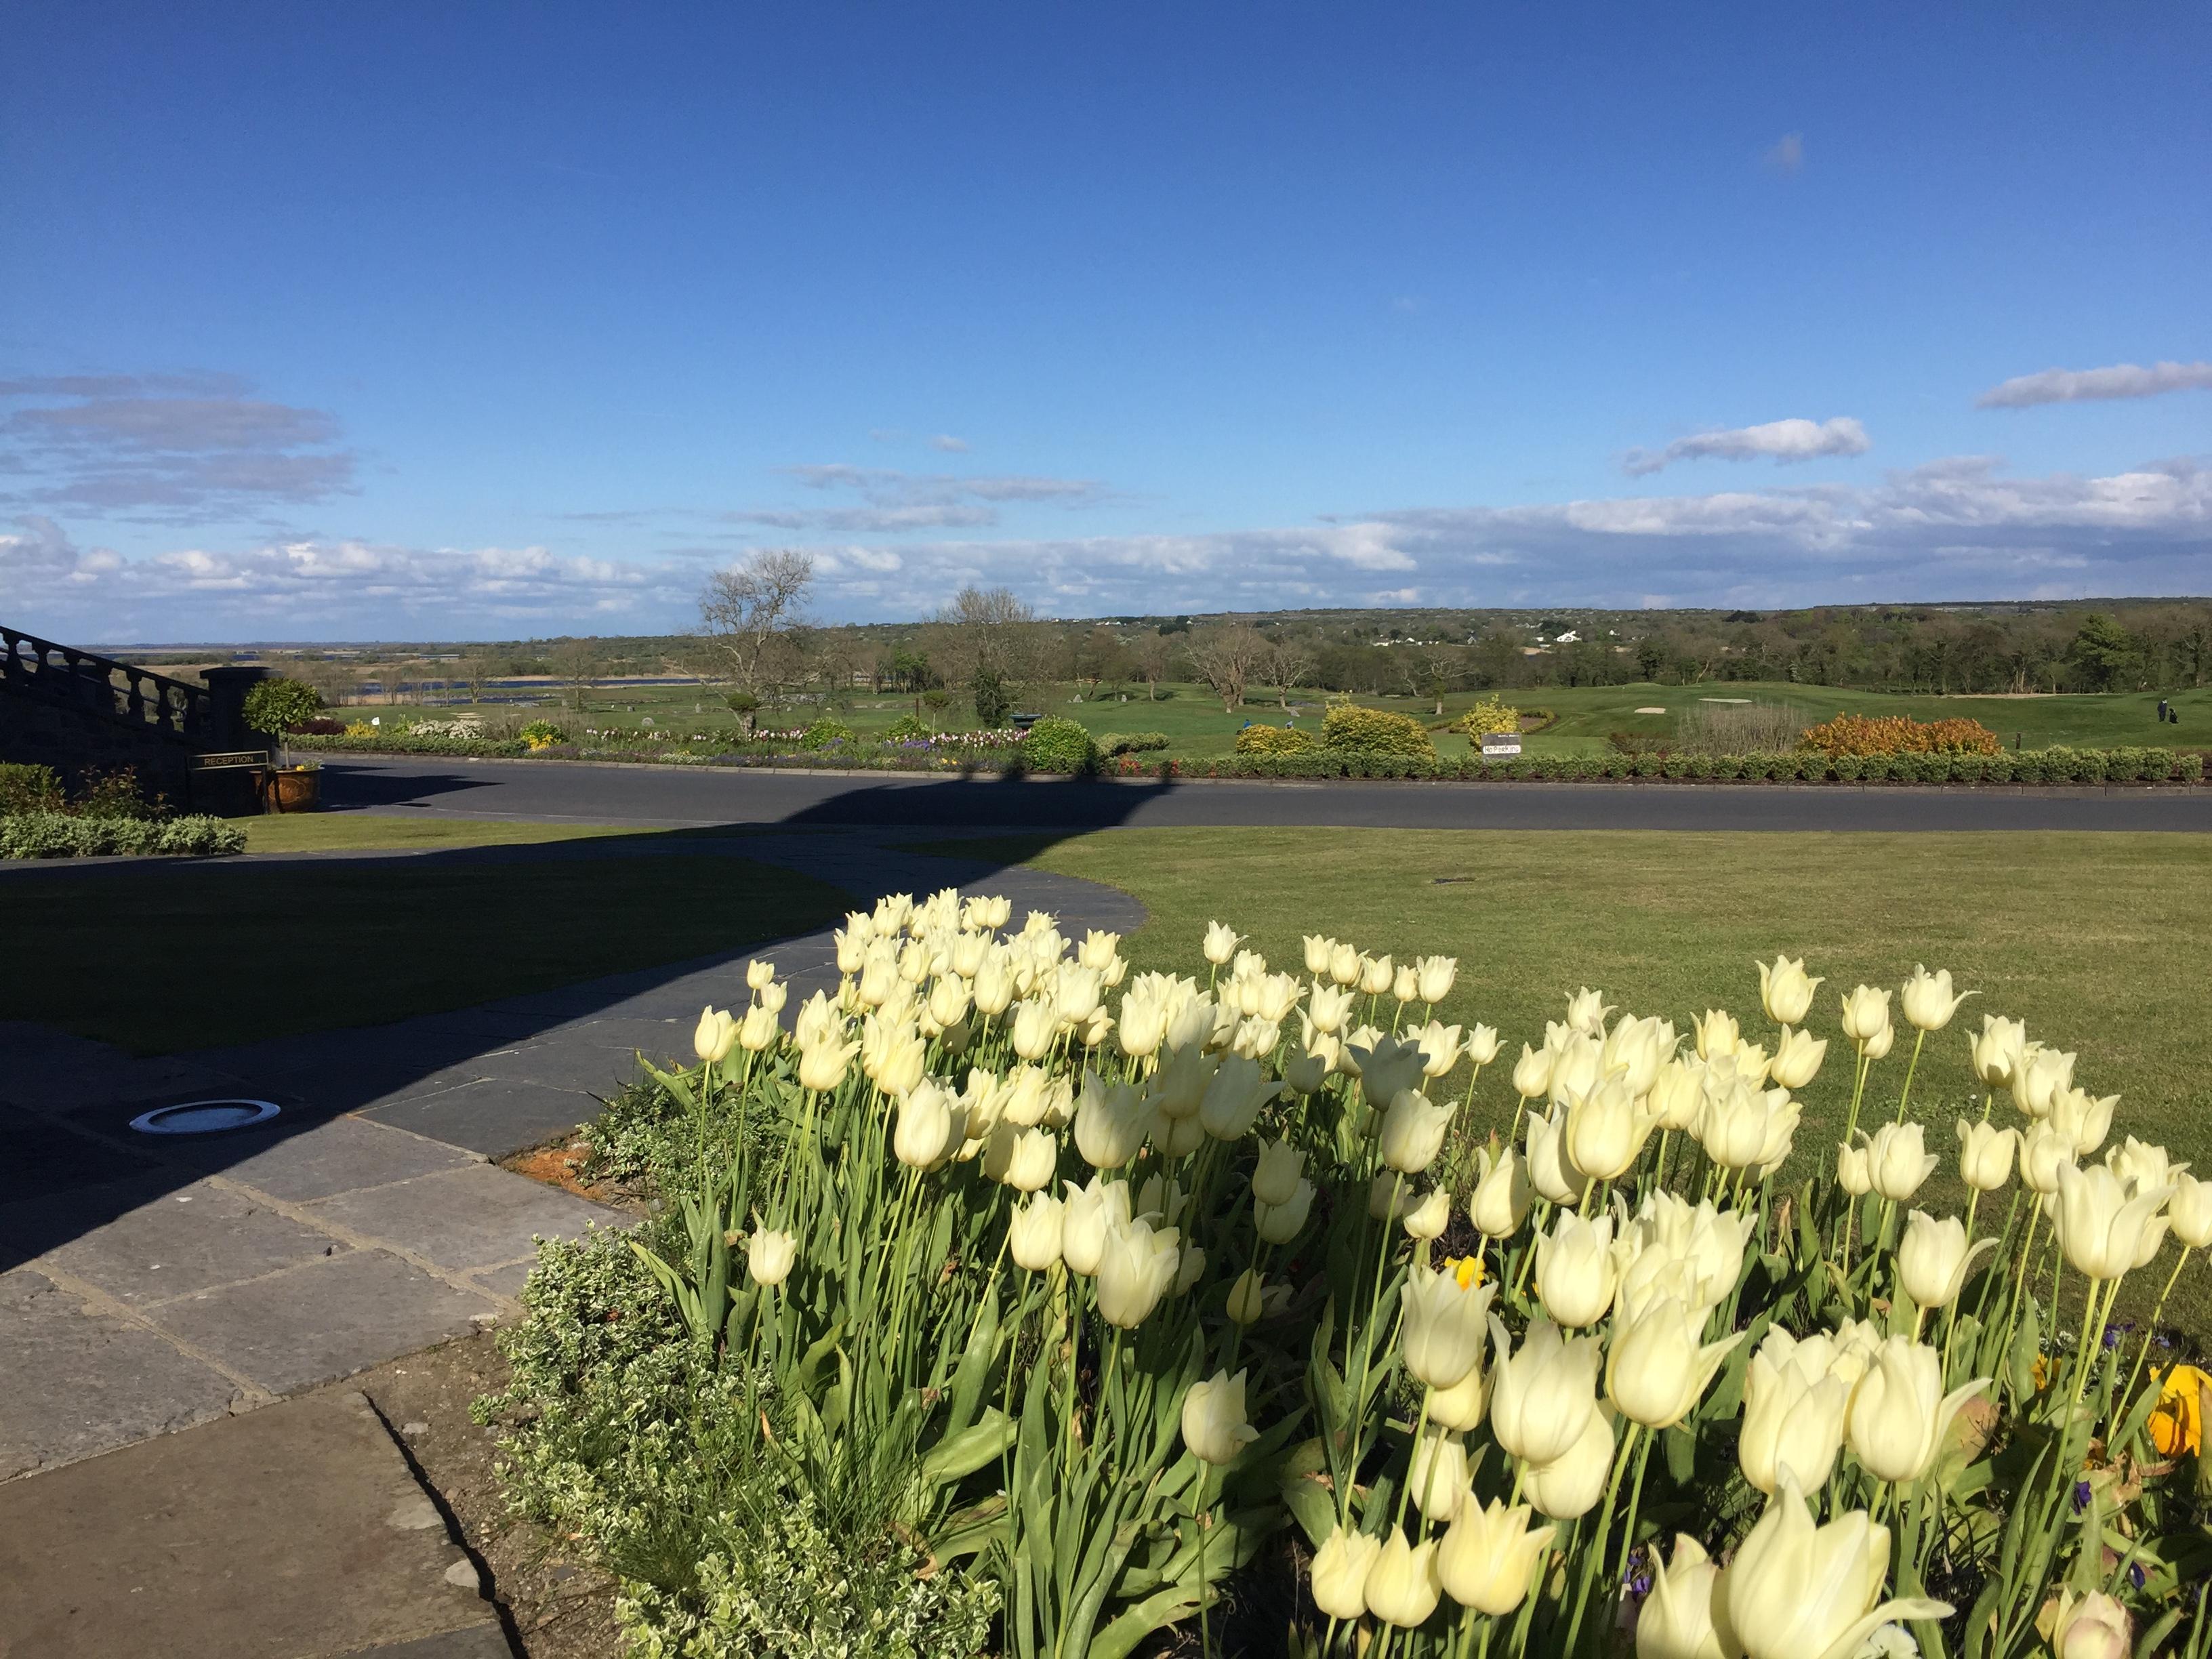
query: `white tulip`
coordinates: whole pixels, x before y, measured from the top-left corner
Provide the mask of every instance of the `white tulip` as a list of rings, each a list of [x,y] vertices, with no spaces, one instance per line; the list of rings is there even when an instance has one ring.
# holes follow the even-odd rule
[[[1848,1443],[1860,1461],[1876,1479],[1898,1484],[1918,1480],[1932,1468],[1954,1419],[1967,1401],[1986,1387],[1990,1378],[1978,1378],[1946,1395],[1943,1392],[1941,1356],[1936,1349],[1897,1334],[1883,1342],[1854,1393],[1847,1414]]]
[[[1885,1124],[1865,1139],[1873,1189],[1882,1197],[1897,1203],[1909,1200],[1939,1164],[1936,1155],[1925,1152],[1922,1125],[1917,1122]]]
[[[1917,965],[1913,974],[1905,983],[1899,994],[1899,1006],[1907,1021],[1923,1031],[1940,1030],[1948,1025],[1960,1003],[1976,992],[1954,993],[1950,971],[1942,969],[1931,975],[1923,966]]]
[[[774,1286],[785,1283],[797,1259],[797,1239],[792,1232],[764,1228],[756,1216],[755,1227],[746,1241],[747,1269],[752,1279],[761,1285]]]
[[[1357,1620],[1366,1613],[1365,1585],[1383,1546],[1378,1538],[1340,1526],[1321,1543],[1310,1570],[1310,1589],[1317,1607],[1333,1620]]]
[[[1181,1411],[1181,1433],[1186,1447],[1202,1462],[1220,1466],[1232,1462],[1259,1436],[1246,1416],[1246,1371],[1241,1370],[1232,1377],[1218,1370],[1211,1379],[1193,1383],[1185,1395]]]
[[[1555,1521],[1573,1520],[1595,1507],[1604,1491],[1615,1449],[1615,1431],[1612,1417],[1603,1409],[1592,1409],[1574,1443],[1559,1458],[1548,1463],[1526,1466],[1522,1473],[1522,1489],[1534,1509]]]
[[[1493,1316],[1489,1322],[1499,1363],[1493,1368],[1490,1413],[1492,1432],[1504,1449],[1531,1465],[1548,1464],[1571,1451],[1597,1411],[1596,1386],[1603,1356],[1595,1338],[1566,1339],[1547,1317],[1532,1318],[1519,1351],[1513,1351],[1503,1323]]]
[[[1421,1434],[1413,1444],[1407,1475],[1407,1491],[1416,1509],[1431,1522],[1445,1523],[1456,1516],[1470,1492],[1469,1466],[1464,1443],[1457,1433],[1433,1428]]]
[[[1097,1272],[1109,1231],[1131,1219],[1131,1191],[1127,1183],[1095,1174],[1091,1182],[1080,1189],[1072,1182],[1066,1182],[1062,1245],[1062,1256],[1071,1272],[1085,1276]]]
[[[1843,1442],[1851,1384],[1827,1372],[1826,1349],[1798,1353],[1811,1344],[1795,1344],[1777,1327],[1751,1358],[1744,1377],[1744,1412],[1738,1447],[1740,1464],[1747,1480],[1760,1492],[1771,1495],[1784,1468],[1802,1485],[1819,1490],[1832,1473]]]
[[[1488,1237],[1504,1240],[1518,1231],[1534,1196],[1524,1163],[1510,1147],[1498,1150],[1487,1146],[1476,1151],[1477,1177],[1469,1207],[1472,1223]]]
[[[1726,1659],[1726,1651],[1715,1623],[1721,1570],[1695,1540],[1678,1533],[1671,1560],[1650,1571],[1651,1591],[1637,1617],[1635,1634],[1636,1659]]]
[[[1526,1504],[1509,1508],[1494,1498],[1486,1508],[1474,1502],[1471,1492],[1459,1506],[1456,1517],[1438,1547],[1437,1562],[1443,1589],[1462,1606],[1495,1618],[1514,1613],[1528,1594],[1555,1528],[1549,1525],[1528,1530],[1533,1511]]]
[[[1861,1048],[1878,1034],[1889,1030],[1891,1024],[1889,990],[1859,985],[1842,999],[1841,1026],[1845,1036]]]
[[[1449,1194],[1441,1187],[1431,1190],[1409,1210],[1402,1218],[1402,1224],[1409,1236],[1416,1239],[1432,1240],[1441,1237],[1448,1226],[1449,1218]]]
[[[1535,1286],[1547,1316],[1565,1329],[1595,1325],[1611,1307],[1618,1280],[1620,1263],[1614,1245],[1613,1218],[1607,1216],[1591,1222],[1563,1207],[1556,1213],[1552,1231],[1536,1235]]]
[[[1998,1240],[1986,1237],[1968,1248],[1964,1224],[1957,1216],[1939,1220],[1917,1209],[1911,1212],[1896,1256],[1898,1283],[1917,1307],[1924,1310],[1945,1308],[1956,1299],[1975,1261],[1985,1251],[1996,1249]]]
[[[1809,1010],[1818,985],[1825,981],[1820,977],[1807,976],[1802,958],[1793,960],[1778,955],[1774,963],[1758,963],[1762,1004],[1770,1019],[1778,1025],[1788,1027],[1801,1025]]]
[[[1060,1261],[1066,1206],[1048,1194],[1038,1193],[1012,1211],[1009,1223],[1009,1252],[1018,1266],[1030,1272],[1045,1271]]]
[[[1577,1172],[1571,1178],[1563,1157],[1562,1119],[1558,1114],[1549,1119],[1531,1112],[1525,1125],[1528,1176],[1537,1193],[1555,1205],[1573,1206],[1579,1202],[1584,1184]]]
[[[1310,1212],[1316,1189],[1310,1180],[1299,1179],[1289,1198],[1279,1206],[1255,1201],[1255,1228],[1261,1238],[1271,1243],[1287,1243],[1295,1239],[1304,1226]]]
[[[1849,1512],[1824,1526],[1815,1523],[1796,1480],[1785,1474],[1765,1511],[1721,1576],[1717,1602],[1725,1613],[1719,1621],[1747,1659],[1853,1659],[1872,1632],[1882,1623],[1947,1617],[1951,1606],[1926,1597],[1880,1601],[1888,1572],[1891,1535],[1861,1510]]]
[[[1530,1100],[1543,1098],[1548,1095],[1553,1054],[1551,1049],[1533,1050],[1524,1042],[1520,1058],[1514,1066],[1511,1081],[1516,1092],[1523,1098]]]
[[[1567,1024],[1577,1032],[1593,1036],[1602,1036],[1607,1017],[1613,1012],[1613,1006],[1603,1003],[1603,993],[1583,987],[1568,999]]]
[[[2028,1042],[2023,1024],[1998,1015],[1984,1015],[1981,1031],[1969,1036],[1970,1064],[1977,1077],[1989,1091],[2010,1091],[2014,1073],[2022,1064]]]
[[[1607,1395],[1622,1413],[1651,1429],[1669,1428],[1692,1410],[1722,1363],[1748,1332],[1738,1332],[1711,1344],[1699,1343],[1705,1314],[1678,1296],[1659,1297],[1624,1326],[1617,1321],[1607,1375]]]
[[[1432,1272],[1417,1260],[1412,1274],[1400,1291],[1403,1322],[1399,1344],[1407,1370],[1430,1389],[1447,1389],[1461,1381],[1480,1364],[1485,1336],[1486,1311],[1496,1291],[1495,1283],[1463,1289],[1453,1274]]]
[[[1139,1218],[1109,1228],[1097,1266],[1095,1281],[1097,1309],[1102,1318],[1121,1329],[1133,1329],[1143,1323],[1176,1281],[1179,1265],[1178,1233],[1175,1228],[1154,1229],[1147,1221]]]
[[[1826,1040],[1816,1040],[1802,1029],[1785,1032],[1779,1041],[1768,1073],[1772,1083],[1787,1089],[1800,1090],[1810,1084],[1820,1071],[1827,1045]]]
[[[1210,921],[1203,942],[1202,953],[1208,963],[1217,967],[1226,964],[1232,959],[1242,937],[1219,921]]]
[[[2164,1236],[2166,1224],[2160,1212],[2175,1190],[2172,1183],[2139,1190],[2124,1182],[2106,1165],[2059,1165],[2055,1203],[2049,1207],[2053,1227],[2067,1263],[2086,1277],[2101,1281],[2116,1279],[2148,1258]]]
[[[1967,1185],[1984,1193],[2000,1190],[2009,1178],[2014,1155],[2019,1139],[2017,1131],[2010,1128],[1999,1129],[1989,1124],[1962,1118],[1956,1121],[1956,1132],[1960,1143],[1960,1175]]]
[[[1380,1160],[1389,1169],[1408,1176],[1425,1170],[1438,1155],[1454,1114],[1450,1105],[1437,1106],[1413,1089],[1407,1088],[1398,1092],[1383,1115],[1379,1139]]]

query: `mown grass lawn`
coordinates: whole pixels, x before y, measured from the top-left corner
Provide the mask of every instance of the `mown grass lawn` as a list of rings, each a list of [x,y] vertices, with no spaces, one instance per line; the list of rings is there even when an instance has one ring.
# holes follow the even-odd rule
[[[1914,1092],[1926,1106],[1965,1103],[1970,1089],[1966,1035],[1989,1012],[2026,1019],[2031,1036],[2080,1053],[2079,1083],[2123,1097],[2118,1122],[2203,1164],[2212,1159],[2212,1024],[2204,1005],[2212,978],[2212,848],[2197,836],[2114,834],[1917,835],[1135,829],[983,844],[986,853],[1115,884],[1141,899],[1151,920],[1123,948],[1136,966],[1190,972],[1207,921],[1227,921],[1277,965],[1301,970],[1301,935],[1326,933],[1376,953],[1455,955],[1460,979],[1442,1017],[1495,1024],[1514,1054],[1561,1015],[1566,993],[1595,985],[1623,1010],[1673,1018],[1680,1030],[1706,1007],[1724,1006],[1762,1027],[1754,959],[1784,952],[1825,978],[1812,1029],[1836,1037],[1835,995],[1858,982],[1895,986],[1918,963],[1950,969],[1961,985],[1978,988],[1952,1028],[1930,1040]],[[1807,1097],[1808,1115],[1840,1121],[1849,1090],[1841,1038]],[[1502,1074],[1482,1085],[1491,1114],[1510,1115],[1511,1099]],[[1901,1081],[1909,1042],[1875,1073],[1878,1088]]]

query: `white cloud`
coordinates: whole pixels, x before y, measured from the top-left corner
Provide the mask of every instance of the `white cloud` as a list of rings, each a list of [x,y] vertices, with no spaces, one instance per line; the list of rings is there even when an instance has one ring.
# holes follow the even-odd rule
[[[967,453],[971,447],[966,440],[950,434],[939,434],[931,440],[932,447],[942,452],[959,453]]]
[[[1624,470],[1632,476],[1648,476],[1679,461],[1701,459],[1750,459],[1766,458],[1783,465],[1829,456],[1854,456],[1866,453],[1872,447],[1861,422],[1852,417],[1835,417],[1821,422],[1796,417],[1738,428],[1711,431],[1676,440],[1660,451],[1632,450],[1623,459]]]
[[[1763,160],[1769,167],[1784,174],[1795,174],[1802,167],[1805,157],[1802,134],[1791,132],[1783,136],[1778,141],[1764,152]]]
[[[910,539],[894,549],[825,538],[818,543],[820,612],[830,617],[902,620],[934,611],[964,582],[1011,586],[1050,614],[1172,613],[1409,602],[1443,605],[1736,605],[2204,592],[2212,587],[2212,466],[2185,459],[2100,476],[2012,476],[1996,459],[1964,455],[1889,474],[1876,483],[1395,510],[1303,526],[1076,537]],[[346,539],[289,540],[242,548],[191,545],[142,559],[78,549],[51,518],[26,518],[0,534],[0,586],[19,624],[70,641],[275,638],[509,637],[590,626],[602,631],[661,631],[690,623],[702,566],[697,556],[635,563],[563,555],[544,546],[410,550]]]
[[[2160,362],[2148,367],[2126,363],[2086,370],[2051,369],[2010,379],[1981,394],[1975,404],[1982,408],[2022,408],[2053,403],[2144,398],[2180,390],[2212,389],[2212,362]]]

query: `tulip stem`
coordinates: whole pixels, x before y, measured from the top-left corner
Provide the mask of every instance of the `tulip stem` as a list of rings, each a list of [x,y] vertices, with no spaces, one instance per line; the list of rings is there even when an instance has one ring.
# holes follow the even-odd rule
[[[2100,1302],[2098,1281],[2092,1278],[2088,1280],[2085,1300],[2081,1340],[2077,1365],[2073,1410],[2078,1411],[2083,1399],[2088,1371],[2101,1340],[2101,1325],[2093,1331]]]
[[[1901,1125],[1905,1120],[1911,1091],[1927,1031],[1923,1029],[1917,1029],[1913,1049],[1902,1089],[1895,1122]]]
[[[1586,1555],[1565,1642],[1559,1650],[1563,1656],[1574,1654],[1589,1593],[1597,1568],[1606,1555],[1605,1543],[1609,1522],[1619,1497],[1623,1474],[1642,1425],[1632,1419],[1615,1456],[1595,1535]]]
[[[1197,1558],[1199,1609],[1201,1643],[1200,1659],[1211,1659],[1212,1650],[1208,1611],[1210,1598],[1206,1571],[1206,1547],[1210,1528],[1205,1499],[1206,1486],[1212,1472],[1212,1464],[1201,1462],[1198,1473],[1197,1488],[1194,1501],[1194,1522],[1199,1532]]]
[[[1434,1389],[1425,1385],[1413,1435],[1409,1448],[1407,1479],[1400,1492],[1393,1526],[1402,1529],[1404,1513],[1413,1485],[1413,1473],[1429,1415]],[[1432,1455],[1426,1474],[1420,1513],[1425,1522],[1438,1460]]]
[[[1631,1495],[1615,1575],[1616,1587],[1625,1583],[1630,1558],[1633,1551],[1643,1486],[1653,1437],[1648,1434],[1641,1438],[1638,1449],[1636,1469],[1631,1488]]]
[[[1872,1062],[1862,1043],[1858,1053],[1854,1091],[1847,1118],[1846,1127],[1842,1139],[1847,1146],[1856,1128],[1863,1098],[1864,1088]]]
[[[2191,1254],[2191,1248],[2185,1246],[2155,1304],[2146,1327],[2144,1337],[2124,1389],[2119,1396],[2124,1404],[2131,1398],[2147,1358],[2148,1347],[2155,1334],[2157,1323],[2168,1297],[2186,1265]],[[2125,1411],[2121,1413],[2121,1420],[2125,1420]]]

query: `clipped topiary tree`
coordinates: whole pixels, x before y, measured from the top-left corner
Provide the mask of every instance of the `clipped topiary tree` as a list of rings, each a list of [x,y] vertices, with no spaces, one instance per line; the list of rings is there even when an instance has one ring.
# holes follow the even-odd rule
[[[1352,754],[1373,756],[1385,755],[1434,761],[1436,752],[1432,739],[1421,721],[1411,714],[1364,708],[1347,702],[1333,703],[1324,716],[1321,738],[1324,747]]]
[[[1019,745],[1024,765],[1035,771],[1074,775],[1087,773],[1097,769],[1099,750],[1091,733],[1080,723],[1060,716],[1048,716],[1036,721]]]
[[[313,687],[298,680],[277,676],[260,682],[248,689],[242,710],[248,727],[255,732],[276,734],[301,730],[325,708],[322,697]]]
[[[1004,726],[1012,711],[1012,694],[1002,674],[995,669],[986,666],[978,669],[971,684],[975,710],[979,724],[986,729],[996,730]]]

